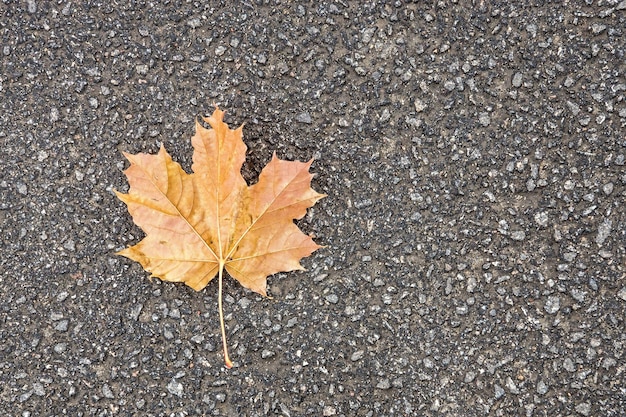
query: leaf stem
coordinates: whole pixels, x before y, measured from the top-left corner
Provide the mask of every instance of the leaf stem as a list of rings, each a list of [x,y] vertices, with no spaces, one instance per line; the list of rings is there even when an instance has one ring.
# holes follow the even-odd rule
[[[219,274],[218,281],[219,285],[218,294],[218,304],[221,332],[223,345],[223,349],[225,365],[228,369],[232,368],[233,364],[229,356],[227,344],[225,327],[224,320],[222,296],[223,278],[224,262],[220,260],[219,269]]]

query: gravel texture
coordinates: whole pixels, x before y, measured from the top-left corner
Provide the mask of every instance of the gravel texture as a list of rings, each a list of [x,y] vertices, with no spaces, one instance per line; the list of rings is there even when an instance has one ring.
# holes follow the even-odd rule
[[[0,414],[14,416],[413,416],[622,416],[626,414],[626,209],[626,0],[593,0],[551,3],[470,1],[398,2],[164,2],[46,1],[30,0],[0,4],[0,231]],[[249,152],[243,175],[252,182],[275,150],[282,159],[315,160],[315,189],[329,195],[312,209],[299,226],[326,247],[304,261],[308,271],[277,275],[268,280],[272,299],[264,299],[226,280],[226,319],[234,369],[222,366],[215,281],[199,294],[187,287],[149,279],[139,265],[113,254],[143,237],[111,190],[126,190],[122,152],[156,152],[161,143],[189,170],[195,117],[210,113],[215,102],[225,109],[231,126],[243,124]]]

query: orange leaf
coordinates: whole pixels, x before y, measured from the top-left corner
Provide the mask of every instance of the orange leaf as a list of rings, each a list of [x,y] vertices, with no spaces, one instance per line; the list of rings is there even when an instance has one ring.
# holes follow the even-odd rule
[[[216,108],[212,116],[204,119],[213,129],[207,129],[196,122],[196,134],[191,138],[194,149],[192,174],[186,174],[162,147],[157,155],[140,153],[135,155],[125,154],[131,165],[125,172],[130,184],[129,194],[116,193],[121,200],[126,203],[135,223],[146,233],[146,237],[136,245],[123,250],[118,253],[138,262],[152,275],[167,281],[183,282],[198,291],[203,289],[215,276],[219,277],[218,299],[226,365],[231,366],[226,347],[222,307],[222,277],[224,269],[245,287],[265,296],[267,276],[280,272],[302,269],[300,259],[307,256],[320,247],[292,222],[305,216],[306,209],[325,196],[314,191],[310,185],[313,176],[309,171],[312,160],[306,163],[279,160],[275,155],[261,173],[257,184],[249,187],[240,173],[247,149],[242,139],[242,127],[232,131],[223,121],[224,112]]]

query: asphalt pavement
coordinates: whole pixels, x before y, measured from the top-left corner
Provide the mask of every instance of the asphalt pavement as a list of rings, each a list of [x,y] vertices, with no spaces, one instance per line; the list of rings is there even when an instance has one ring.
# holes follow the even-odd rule
[[[427,1],[312,2],[74,1],[3,1],[0,11],[0,415],[23,417],[48,416],[624,416],[626,412],[626,0],[593,0],[565,2]],[[242,174],[252,184],[275,150],[281,159],[314,160],[314,189],[327,195],[297,225],[324,247],[302,262],[307,270],[270,276],[268,299],[248,291],[229,278],[225,283],[226,323],[234,369],[223,365],[217,307],[217,281],[199,293],[186,286],[150,279],[138,264],[114,254],[144,237],[112,190],[127,191],[122,151],[155,153],[161,144],[189,173],[195,118],[212,113],[215,104],[227,111],[226,120],[233,128],[242,124],[249,155]]]

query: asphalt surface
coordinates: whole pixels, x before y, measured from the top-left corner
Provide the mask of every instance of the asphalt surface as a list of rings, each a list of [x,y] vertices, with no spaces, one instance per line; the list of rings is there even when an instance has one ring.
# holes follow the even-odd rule
[[[173,1],[169,2],[27,1],[0,4],[0,231],[0,414],[10,416],[621,416],[626,415],[626,209],[626,0],[594,0],[550,3],[470,1],[334,3]],[[143,238],[112,189],[127,190],[122,152],[156,152],[161,143],[189,171],[194,118],[213,111],[213,103],[225,108],[230,126],[244,125],[244,138],[249,148],[243,175],[252,183],[275,149],[281,159],[314,159],[314,189],[327,194],[298,225],[326,247],[304,261],[307,271],[273,276],[268,280],[272,299],[264,299],[226,280],[226,321],[234,369],[223,367],[217,310],[217,281],[198,294],[186,286],[150,280],[140,266],[113,253]]]

